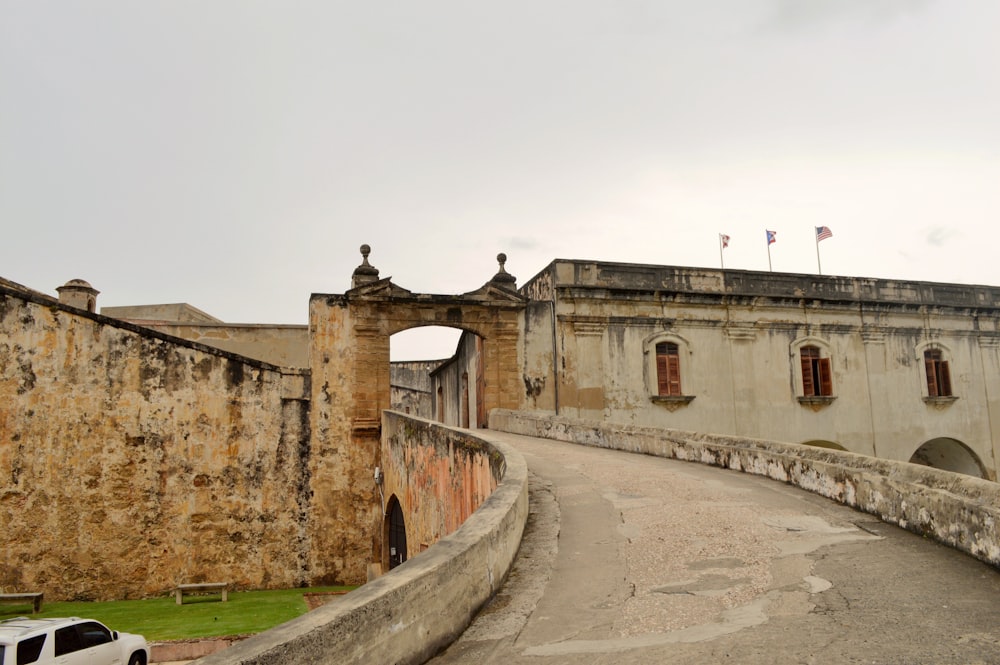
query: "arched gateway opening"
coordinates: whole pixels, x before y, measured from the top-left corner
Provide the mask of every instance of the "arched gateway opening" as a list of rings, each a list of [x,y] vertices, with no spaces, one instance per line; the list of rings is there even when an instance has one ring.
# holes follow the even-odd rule
[[[482,369],[482,391],[476,395],[486,415],[493,408],[519,409],[523,389],[518,359],[525,312],[529,299],[516,291],[516,279],[504,270],[505,254],[498,255],[499,271],[479,289],[459,295],[416,294],[399,286],[389,278],[379,279],[379,271],[368,263],[369,246],[362,246],[363,263],[353,273],[352,288],[344,294],[313,294],[310,299],[310,426],[313,449],[324,453],[310,461],[310,485],[317,502],[328,504],[326,509],[315,512],[324,516],[310,523],[314,569],[317,582],[357,580],[364,577],[365,561],[359,549],[355,556],[326,561],[321,553],[342,550],[342,533],[353,533],[353,542],[371,542],[370,552],[378,552],[382,541],[383,511],[372,476],[380,461],[381,413],[391,406],[390,337],[398,332],[424,326],[442,326],[461,329],[480,338],[477,348]]]

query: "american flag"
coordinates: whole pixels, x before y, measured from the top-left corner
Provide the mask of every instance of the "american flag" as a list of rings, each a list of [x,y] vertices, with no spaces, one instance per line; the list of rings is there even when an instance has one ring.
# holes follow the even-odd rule
[[[730,240],[730,236],[725,234],[720,234],[720,238],[722,245],[723,248],[727,248]]]
[[[825,239],[830,238],[833,236],[832,232],[829,227],[825,226],[816,227],[816,238],[817,242]]]

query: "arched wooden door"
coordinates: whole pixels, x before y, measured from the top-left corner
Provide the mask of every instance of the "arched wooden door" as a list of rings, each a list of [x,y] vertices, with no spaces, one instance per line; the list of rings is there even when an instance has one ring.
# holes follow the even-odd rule
[[[403,512],[398,500],[394,495],[390,500],[386,518],[388,534],[388,567],[390,571],[407,560],[407,549],[405,523]]]

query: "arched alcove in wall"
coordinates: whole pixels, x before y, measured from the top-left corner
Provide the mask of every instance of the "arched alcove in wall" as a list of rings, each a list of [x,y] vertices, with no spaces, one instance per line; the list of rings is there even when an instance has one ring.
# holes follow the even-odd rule
[[[968,446],[956,439],[945,437],[938,437],[930,440],[922,444],[912,455],[908,462],[983,478],[987,477],[982,463],[979,458]]]

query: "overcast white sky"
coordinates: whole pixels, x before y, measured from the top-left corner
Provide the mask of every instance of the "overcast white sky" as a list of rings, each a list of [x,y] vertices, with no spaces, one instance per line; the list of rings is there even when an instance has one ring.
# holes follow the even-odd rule
[[[815,226],[829,225],[835,236],[820,243],[823,273],[1000,285],[1000,2],[993,0],[511,0],[489,3],[458,0],[309,1],[203,0],[0,0],[0,275],[48,293],[71,278],[85,278],[101,291],[99,306],[185,301],[229,322],[306,323],[309,293],[344,293],[364,242],[382,275],[415,292],[460,293],[477,289],[495,273],[498,251],[521,285],[556,257],[719,267],[719,233],[731,235],[726,268],[768,270],[765,228],[778,232],[771,253],[774,271],[816,272]]]

